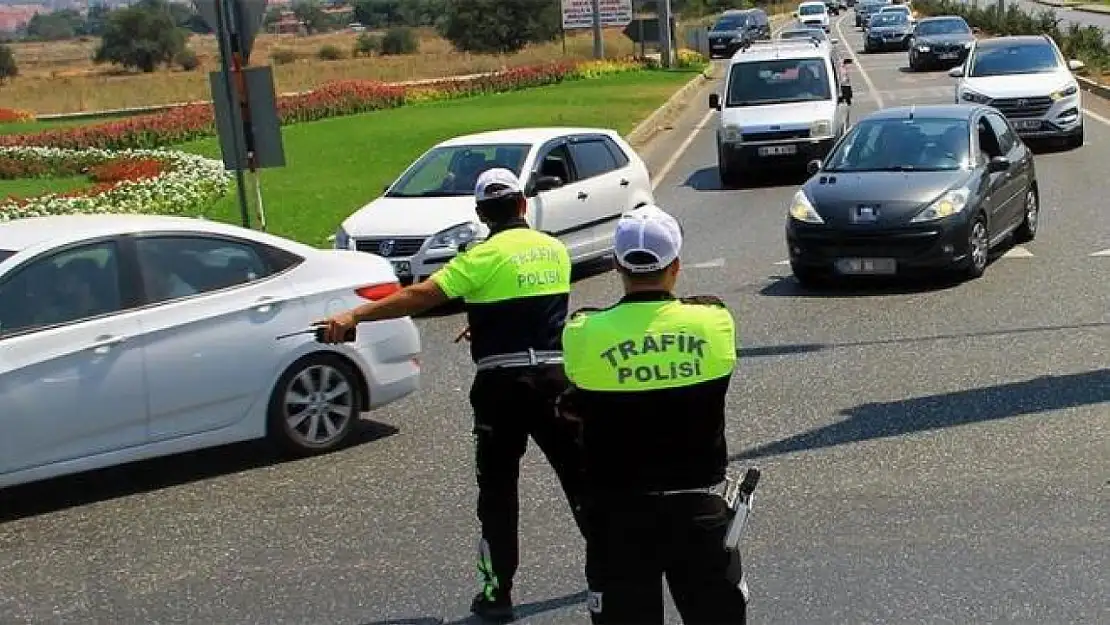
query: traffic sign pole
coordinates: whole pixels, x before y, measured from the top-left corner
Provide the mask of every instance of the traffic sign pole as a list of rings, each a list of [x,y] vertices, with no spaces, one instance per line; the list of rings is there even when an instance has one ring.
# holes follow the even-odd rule
[[[604,58],[604,46],[600,0],[592,0],[592,7],[593,17],[592,22],[594,42],[593,54],[595,59],[600,59]]]
[[[672,68],[673,62],[672,29],[671,31],[672,15],[671,4],[670,0],[659,0],[661,9],[660,14],[660,22],[659,26],[660,30],[662,65],[665,68]]]
[[[230,32],[231,13],[228,9],[228,5],[235,0],[214,0],[216,31],[219,47],[221,66],[227,98],[232,102],[238,101],[236,87],[232,69],[232,60],[238,56],[232,52],[233,38]],[[234,161],[236,163],[235,172],[242,225],[250,229],[250,221],[244,174],[240,165],[246,155],[246,140],[242,107],[232,107],[232,124],[234,129],[232,143],[235,154]]]

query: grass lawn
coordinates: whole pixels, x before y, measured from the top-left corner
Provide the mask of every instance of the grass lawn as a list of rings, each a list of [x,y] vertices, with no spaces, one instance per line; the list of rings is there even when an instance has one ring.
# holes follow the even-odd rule
[[[450,101],[438,102],[290,126],[283,129],[287,167],[264,171],[261,175],[268,231],[314,245],[324,245],[344,218],[379,195],[382,189],[418,156],[439,141],[462,134],[515,127],[563,125],[605,127],[626,133],[697,74],[693,71],[648,71],[570,82],[542,88]],[[206,213],[208,218],[236,223],[240,221],[237,197],[234,189]],[[183,145],[181,149],[218,158],[220,152],[215,138]],[[257,224],[252,207],[252,223]]]
[[[0,199],[12,196],[17,197],[32,197],[52,193],[62,193],[93,185],[88,176],[74,176],[61,178],[38,178],[7,180],[0,180]]]

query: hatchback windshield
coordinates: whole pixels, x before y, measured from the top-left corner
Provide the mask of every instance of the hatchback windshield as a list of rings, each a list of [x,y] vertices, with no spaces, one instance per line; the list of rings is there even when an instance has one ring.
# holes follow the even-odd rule
[[[907,23],[907,18],[905,13],[901,12],[888,12],[886,13],[880,13],[875,15],[870,22],[871,27],[878,27],[902,25]]]
[[[735,64],[730,71],[727,107],[738,107],[821,100],[828,100],[830,96],[829,80],[824,58],[800,58],[796,59],[772,60]]]
[[[798,13],[803,16],[824,14],[826,12],[826,8],[824,4],[819,5],[807,5],[799,7]]]
[[[740,30],[744,29],[748,22],[747,18],[744,16],[731,16],[729,17],[723,17],[716,22],[712,29],[715,31],[727,31]]]
[[[918,27],[917,32],[918,36],[927,36],[947,34],[970,34],[971,30],[965,21],[961,19],[953,19],[949,20],[943,20],[922,22]]]
[[[880,119],[860,121],[829,156],[824,170],[832,172],[904,171],[944,171],[966,169],[970,163],[970,138],[968,121],[961,119],[929,118],[909,119]]]
[[[414,197],[453,197],[473,194],[479,173],[492,168],[506,168],[520,176],[524,162],[531,148],[529,144],[492,144],[442,147],[435,148],[418,160],[388,192],[387,197],[407,198]]]
[[[1046,43],[1035,43],[1031,44],[1018,44],[978,49],[971,63],[970,77],[977,77],[1054,72],[1060,68],[1060,60],[1052,46]]]

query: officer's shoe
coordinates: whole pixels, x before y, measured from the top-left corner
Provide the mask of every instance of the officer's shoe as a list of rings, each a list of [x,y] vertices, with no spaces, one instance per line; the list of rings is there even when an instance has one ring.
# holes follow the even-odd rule
[[[480,592],[475,597],[471,605],[471,612],[486,621],[497,623],[509,623],[515,619],[510,593],[506,592],[497,593],[492,599],[484,593]]]

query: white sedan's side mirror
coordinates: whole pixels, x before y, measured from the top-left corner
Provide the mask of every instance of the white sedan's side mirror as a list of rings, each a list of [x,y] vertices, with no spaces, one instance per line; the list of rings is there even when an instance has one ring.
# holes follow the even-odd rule
[[[964,76],[964,68],[960,65],[949,70],[948,75],[953,78],[960,78]]]
[[[1072,59],[1068,61],[1069,70],[1074,71],[1078,71],[1083,69],[1087,66],[1083,62],[1075,59]]]

